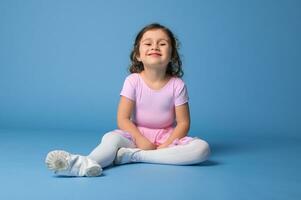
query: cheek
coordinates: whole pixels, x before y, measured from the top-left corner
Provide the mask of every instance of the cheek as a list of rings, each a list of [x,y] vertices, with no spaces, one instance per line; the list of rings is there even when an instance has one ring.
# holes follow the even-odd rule
[[[139,47],[137,54],[139,58],[143,57],[144,55],[144,53],[143,48]]]
[[[139,49],[140,56],[143,56],[145,54],[146,50],[145,48],[141,47]]]
[[[166,49],[167,54],[170,59],[172,55],[172,50],[173,49],[170,48]]]

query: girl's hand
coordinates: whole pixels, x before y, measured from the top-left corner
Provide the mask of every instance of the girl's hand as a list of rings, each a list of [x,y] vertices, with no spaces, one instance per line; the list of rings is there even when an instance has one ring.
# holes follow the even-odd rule
[[[162,144],[158,146],[157,145],[157,149],[167,148],[169,145],[170,144],[164,143]]]
[[[156,146],[152,143],[146,138],[143,136],[141,135],[137,137],[136,136],[135,140],[137,147],[143,150],[152,150],[156,149]]]

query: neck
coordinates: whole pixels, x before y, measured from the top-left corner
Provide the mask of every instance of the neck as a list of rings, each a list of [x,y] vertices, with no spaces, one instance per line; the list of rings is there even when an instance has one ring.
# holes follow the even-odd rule
[[[147,78],[147,80],[154,82],[155,82],[159,81],[157,82],[164,81],[166,79],[167,75],[166,76],[166,71],[165,69],[161,70],[155,69],[150,69],[145,67],[143,71],[141,73],[143,76]]]

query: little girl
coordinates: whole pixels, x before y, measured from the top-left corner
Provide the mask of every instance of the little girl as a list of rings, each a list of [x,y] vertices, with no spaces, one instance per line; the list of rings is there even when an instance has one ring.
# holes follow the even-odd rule
[[[142,162],[163,164],[184,165],[188,165],[200,163],[206,160],[211,152],[207,142],[196,137],[187,137],[190,126],[190,116],[188,102],[188,94],[186,86],[182,79],[183,73],[181,66],[182,64],[178,52],[178,44],[176,38],[168,28],[156,23],[145,27],[140,31],[136,37],[133,49],[130,56],[132,62],[129,70],[131,74],[127,76],[120,94],[120,102],[118,107],[117,122],[119,129],[114,130],[104,134],[100,144],[87,156],[72,154],[62,150],[57,150],[49,152],[45,161],[49,169],[54,171],[57,175],[74,176],[100,176],[103,168],[112,165],[118,165],[133,162]]]

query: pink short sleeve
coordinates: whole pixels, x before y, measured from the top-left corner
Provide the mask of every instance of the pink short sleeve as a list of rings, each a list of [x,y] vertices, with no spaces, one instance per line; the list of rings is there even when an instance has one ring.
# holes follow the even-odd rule
[[[133,76],[129,75],[125,80],[123,86],[122,91],[121,89],[120,95],[124,96],[134,101],[135,101],[135,95],[136,97],[135,88],[135,81],[133,80]]]
[[[184,103],[188,102],[189,98],[187,88],[184,82],[182,81],[184,80],[178,79],[178,81],[176,81],[175,91],[174,104],[176,106],[178,106],[184,104]]]

